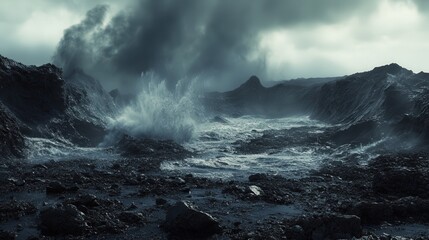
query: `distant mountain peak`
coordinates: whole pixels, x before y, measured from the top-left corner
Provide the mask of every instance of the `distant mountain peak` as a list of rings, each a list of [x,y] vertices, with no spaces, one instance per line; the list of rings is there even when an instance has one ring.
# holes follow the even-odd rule
[[[244,83],[239,87],[241,88],[263,88],[263,84],[262,86],[260,79],[256,76],[254,75],[252,76]]]
[[[376,67],[370,72],[384,73],[391,74],[397,74],[403,71],[410,72],[412,72],[411,71],[403,67],[396,63],[392,63],[387,65]]]

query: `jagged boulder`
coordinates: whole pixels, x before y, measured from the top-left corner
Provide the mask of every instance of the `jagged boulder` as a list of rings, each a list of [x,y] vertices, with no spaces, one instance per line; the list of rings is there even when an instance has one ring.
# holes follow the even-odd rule
[[[55,207],[51,207],[44,209],[40,212],[39,221],[39,227],[41,230],[42,234],[50,236],[61,235],[82,235],[86,231],[88,227],[85,221],[85,214],[77,209],[75,205],[68,204],[64,206]]]
[[[175,236],[182,237],[198,237],[203,238],[211,236],[218,233],[223,232],[218,222],[210,215],[204,212],[196,210],[193,206],[186,202],[180,201],[175,204],[174,206],[169,209],[166,216],[166,220],[163,226],[170,233]]]
[[[117,142],[116,146],[121,155],[125,157],[142,158],[161,158],[166,159],[171,158],[178,159],[182,159],[190,155],[190,152],[188,151],[180,145],[171,140],[164,140],[142,139],[136,138],[126,135],[125,135]]]

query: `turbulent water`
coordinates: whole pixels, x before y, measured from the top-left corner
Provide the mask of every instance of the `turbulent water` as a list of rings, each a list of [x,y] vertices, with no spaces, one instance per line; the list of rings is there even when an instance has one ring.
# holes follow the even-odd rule
[[[265,173],[276,174],[291,178],[300,177],[317,168],[326,161],[336,160],[353,155],[358,155],[366,159],[373,157],[367,153],[372,147],[377,146],[378,142],[368,145],[351,148],[348,144],[333,149],[327,145],[322,145],[282,146],[275,146],[276,151],[267,151],[259,154],[241,153],[236,150],[237,141],[247,141],[259,137],[267,130],[287,130],[282,132],[287,134],[289,130],[299,127],[313,127],[313,132],[320,132],[328,126],[321,122],[309,119],[309,117],[294,117],[270,119],[252,116],[243,116],[238,118],[224,117],[219,117],[195,123],[192,137],[187,142],[183,142],[184,147],[193,152],[193,157],[179,161],[166,161],[161,166],[162,171],[173,172],[190,173],[197,176],[213,178],[227,178],[242,179],[253,173]],[[66,142],[37,138],[27,138],[27,145],[29,146],[28,157],[30,161],[35,162],[54,160],[89,159],[108,161],[113,161],[121,157],[108,148],[80,148]]]
[[[136,137],[163,139],[171,139],[180,142],[188,141],[193,135],[194,129],[196,124],[195,119],[198,114],[197,93],[198,88],[196,87],[197,79],[180,79],[172,90],[168,89],[166,82],[154,73],[151,72],[142,74],[141,78],[143,86],[141,91],[136,100],[123,109],[120,114],[111,120],[109,126],[111,134],[106,137],[105,142],[111,142],[116,136],[124,133]]]
[[[230,117],[206,117],[213,115],[203,111],[198,99],[199,88],[195,85],[195,79],[181,80],[172,90],[167,87],[164,81],[152,73],[142,74],[143,89],[137,98],[111,119],[109,124],[110,132],[100,146],[95,148],[84,148],[78,147],[65,140],[57,139],[27,138],[26,142],[28,147],[27,156],[29,161],[36,162],[53,160],[57,161],[79,159],[90,159],[108,161],[119,159],[119,155],[110,148],[119,137],[125,134],[137,137],[161,139],[172,139],[180,143],[193,153],[193,157],[180,161],[167,161],[162,164],[162,170],[169,172],[191,173],[195,175],[214,178],[242,178],[254,173],[264,173],[277,174],[289,177],[299,177],[318,167],[326,160],[339,159],[353,155],[368,157],[366,151],[378,143],[353,149],[348,145],[340,146],[333,149],[327,144],[305,144],[289,146],[283,142],[269,141],[273,150],[264,150],[256,155],[250,152],[237,151],[240,142],[247,142],[263,135],[266,130],[278,130],[287,135],[298,127],[308,127],[308,131],[321,132],[328,126],[321,122],[309,119],[309,117],[267,118],[254,116]]]
[[[248,141],[254,138],[261,136],[265,130],[285,130],[300,127],[314,127],[321,130],[312,130],[315,131],[322,131],[327,125],[318,121],[312,120],[307,117],[294,117],[270,119],[248,116],[244,116],[239,118],[222,118],[221,121],[208,121],[198,126],[195,137],[184,146],[197,154],[193,157],[182,161],[163,162],[162,169],[166,171],[179,171],[185,173],[191,173],[195,175],[214,178],[234,178],[238,179],[246,177],[250,174],[255,173],[263,173],[278,174],[283,176],[292,178],[301,176],[308,173],[310,170],[318,168],[325,160],[328,161],[334,157],[340,159],[351,154],[358,155],[364,155],[367,160],[370,156],[365,152],[374,145],[360,146],[357,148],[351,148],[348,144],[332,150],[329,146],[322,145],[312,146],[307,145],[297,146],[275,146],[278,150],[255,154],[240,153],[236,151],[237,141]]]
[[[118,159],[119,155],[113,152],[111,149],[107,148],[98,147],[90,148],[79,147],[72,144],[66,141],[62,141],[58,140],[41,138],[26,138],[27,152],[26,151],[27,161],[35,163],[39,162],[68,160],[81,159],[104,160],[113,160]]]

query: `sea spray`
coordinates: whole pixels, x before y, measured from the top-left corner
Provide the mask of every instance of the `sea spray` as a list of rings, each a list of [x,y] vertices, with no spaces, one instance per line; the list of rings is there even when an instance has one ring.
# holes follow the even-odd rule
[[[136,137],[160,139],[170,139],[179,142],[183,142],[189,140],[193,135],[196,124],[196,117],[199,112],[197,79],[182,79],[171,89],[168,88],[165,81],[161,79],[153,72],[143,73],[141,77],[143,87],[137,98],[128,105],[122,109],[117,117],[110,119],[109,124],[110,133],[105,138],[104,144],[108,144],[117,139],[118,136],[125,134]]]

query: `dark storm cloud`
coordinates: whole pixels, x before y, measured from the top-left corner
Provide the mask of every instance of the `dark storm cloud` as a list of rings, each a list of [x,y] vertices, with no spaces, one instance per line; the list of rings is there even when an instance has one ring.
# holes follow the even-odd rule
[[[97,53],[91,51],[98,48],[97,44],[93,40],[96,36],[100,26],[103,22],[108,7],[104,5],[100,5],[87,12],[85,19],[80,23],[71,27],[64,32],[63,38],[59,44],[53,60],[55,64],[62,66],[67,75],[67,72],[76,68],[81,68],[84,66],[91,64],[91,62],[88,62],[89,58]]]
[[[54,57],[54,62],[68,69],[81,68],[101,79],[108,88],[119,87],[131,89],[135,87],[135,80],[140,73],[152,70],[172,82],[183,76],[201,74],[213,80],[209,82],[209,87],[219,88],[230,88],[251,74],[264,75],[264,53],[257,50],[259,35],[265,31],[297,25],[321,24],[347,18],[355,12],[366,13],[376,5],[373,1],[349,1],[327,0],[323,1],[305,0],[298,1],[290,0],[253,1],[243,0],[226,1],[202,0],[147,0],[136,4],[131,10],[117,14],[105,27],[102,22],[106,13],[106,6],[99,6],[89,11],[86,17],[81,23],[66,30]]]
[[[416,4],[418,6],[419,10],[424,11],[429,11],[429,1],[425,0],[413,0]]]

